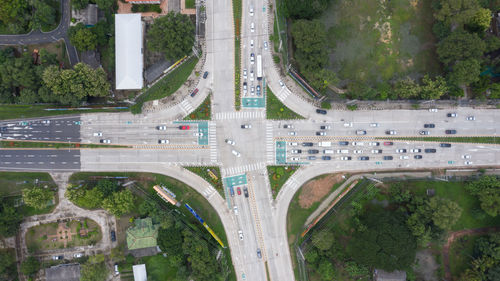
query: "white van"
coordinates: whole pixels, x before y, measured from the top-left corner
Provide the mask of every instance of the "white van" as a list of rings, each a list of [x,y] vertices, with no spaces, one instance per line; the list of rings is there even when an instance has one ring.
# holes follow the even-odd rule
[[[326,154],[333,154],[334,152],[334,150],[330,150],[326,149],[328,150],[323,150],[323,153]]]
[[[336,153],[341,154],[345,154],[349,153],[349,150],[343,149],[345,150],[339,150],[341,149],[337,150],[336,149]]]

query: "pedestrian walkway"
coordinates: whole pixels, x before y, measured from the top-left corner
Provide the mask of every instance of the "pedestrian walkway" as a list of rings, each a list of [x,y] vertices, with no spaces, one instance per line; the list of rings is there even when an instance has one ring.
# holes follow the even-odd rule
[[[217,120],[222,120],[241,119],[261,119],[265,118],[265,112],[263,111],[238,111],[236,112],[220,112],[215,114],[214,119]]]
[[[208,199],[216,192],[215,188],[214,188],[210,185],[202,192],[203,196],[204,196]]]
[[[277,98],[281,101],[283,102],[290,94],[290,90],[288,88],[284,87],[285,88],[281,88],[279,92],[276,93]]]
[[[190,102],[185,99],[180,102],[182,103],[179,103],[179,106],[181,109],[186,115],[193,111],[194,109]]]
[[[217,149],[216,130],[216,123],[214,122],[210,123],[209,124],[209,136],[210,156],[210,161],[214,163],[218,162],[217,161]]]
[[[266,149],[267,163],[270,164],[274,164],[274,159],[275,152],[274,148],[273,131],[273,124],[271,123],[267,123],[266,126]]]
[[[262,169],[266,167],[266,163],[262,162],[258,163],[256,163],[248,164],[243,166],[233,167],[223,169],[225,174],[227,175],[231,175],[243,173]]]

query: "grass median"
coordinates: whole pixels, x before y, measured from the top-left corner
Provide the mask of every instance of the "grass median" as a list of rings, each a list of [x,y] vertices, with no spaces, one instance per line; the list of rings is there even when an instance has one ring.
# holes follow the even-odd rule
[[[240,111],[241,103],[240,78],[241,66],[240,68],[241,56],[241,44],[240,35],[242,12],[242,0],[232,0],[233,7],[233,11],[235,34],[235,109]]]
[[[164,77],[138,97],[136,101],[136,104],[131,107],[131,112],[134,114],[138,114],[142,112],[142,107],[145,102],[160,99],[171,95],[179,89],[186,81],[192,72],[198,62],[198,58],[194,56],[190,58],[175,69],[170,73]]]
[[[183,119],[186,120],[210,120],[211,116],[211,97],[212,96],[208,95],[201,105],[191,113]]]
[[[388,137],[386,138],[382,137],[378,137],[375,139],[396,140],[421,141],[436,142],[445,142],[468,143],[473,143],[496,144],[500,144],[500,137],[494,137],[478,136],[476,137]]]
[[[273,120],[281,120],[300,119],[304,119],[304,117],[296,113],[284,105],[274,94],[267,86],[267,93],[266,114],[266,118]]]
[[[272,191],[273,197],[275,199],[279,192],[282,187],[285,183],[290,177],[299,167],[300,166],[286,166],[288,167],[280,166],[269,166],[267,167],[269,179]]]

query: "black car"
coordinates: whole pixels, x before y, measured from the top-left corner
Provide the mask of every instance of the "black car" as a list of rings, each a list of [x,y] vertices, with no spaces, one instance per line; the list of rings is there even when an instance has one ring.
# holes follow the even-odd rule
[[[0,131],[3,132],[7,131],[7,127],[0,127]]]
[[[428,148],[423,150],[425,151],[423,152],[428,153],[436,153],[436,149],[432,148]]]
[[[311,154],[318,154],[319,152],[319,150],[315,149],[312,149],[308,150],[308,153]]]
[[[393,156],[385,156],[384,155],[383,160],[393,160]]]
[[[451,147],[451,144],[449,143],[442,143],[441,142],[440,147],[447,147],[447,148]]]
[[[262,258],[261,251],[259,247],[257,250],[257,254],[258,258]]]
[[[320,128],[321,129],[323,130],[330,129],[330,126],[321,125]]]
[[[314,145],[313,144],[312,142],[304,142],[303,141],[302,146],[306,147],[310,147]]]
[[[435,128],[435,124],[430,123],[428,124],[424,124],[424,128]]]
[[[327,111],[322,109],[316,109],[316,113],[326,115],[327,113]]]
[[[309,156],[308,155],[307,160],[316,160],[316,156]]]
[[[208,75],[208,71],[206,71],[205,73],[204,71],[203,78],[206,79]]]
[[[248,190],[248,188],[247,187],[243,187],[244,196],[247,198],[249,197]]]
[[[414,159],[422,159],[422,155],[416,155],[415,154]]]
[[[322,156],[322,160],[331,160],[331,157],[329,156]]]
[[[359,159],[357,160],[365,161],[369,160],[369,157],[367,156],[361,156],[357,158]]]
[[[344,146],[345,146],[349,145],[349,142],[347,141],[341,141],[340,140],[339,145]]]
[[[116,241],[116,234],[114,230],[112,230],[111,233],[111,241],[114,242]]]
[[[294,126],[287,124],[285,124],[284,123],[283,128],[288,129],[292,129],[293,127]]]
[[[458,132],[455,130],[445,130],[445,134],[455,134]]]

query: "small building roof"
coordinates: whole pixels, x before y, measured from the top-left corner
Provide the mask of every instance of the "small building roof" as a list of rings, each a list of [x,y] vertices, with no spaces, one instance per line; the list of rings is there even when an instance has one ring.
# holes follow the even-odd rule
[[[389,272],[382,270],[378,269],[374,269],[374,280],[377,281],[405,281],[406,279],[406,272],[404,271],[397,271]]]
[[[143,85],[143,28],[140,14],[115,14],[115,48],[116,82],[116,90],[137,89],[141,89]]]
[[[126,231],[127,235],[127,245],[129,250],[139,249],[143,248],[154,247],[157,245],[158,229],[158,225],[153,225],[151,218],[147,218],[143,219],[135,219],[135,225]]]
[[[133,269],[134,281],[147,281],[147,275],[146,268],[145,264],[141,264],[137,265],[133,265]]]
[[[49,268],[45,269],[45,273],[46,279],[48,281],[79,281],[80,279],[80,265],[78,264],[60,264],[62,265],[53,266]]]

